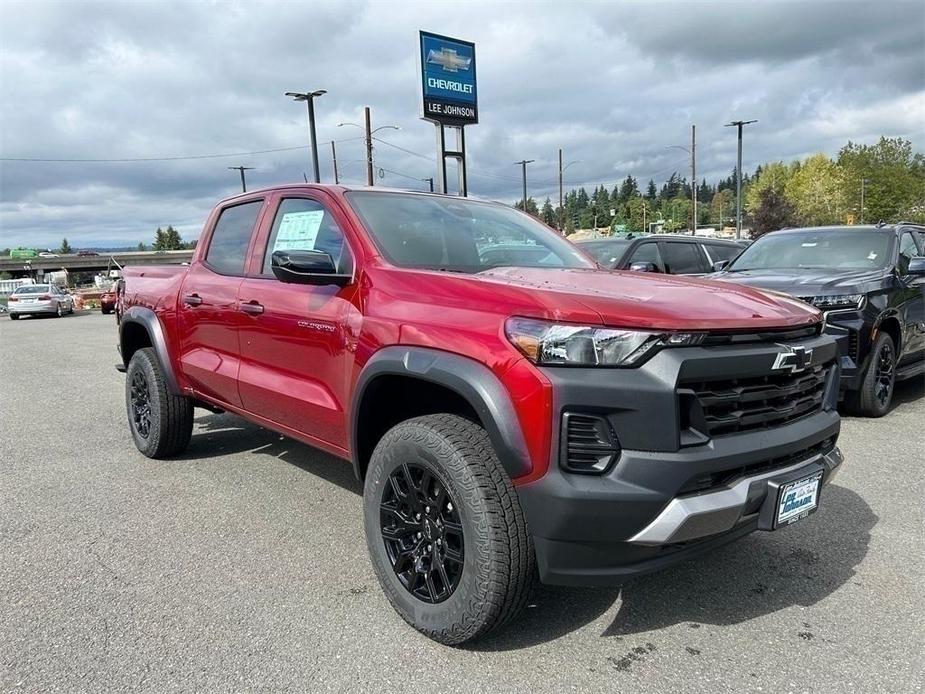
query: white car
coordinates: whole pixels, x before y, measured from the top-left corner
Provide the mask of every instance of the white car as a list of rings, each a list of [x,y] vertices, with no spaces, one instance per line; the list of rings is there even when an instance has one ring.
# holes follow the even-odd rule
[[[43,258],[55,258],[59,257],[59,255],[55,253],[51,252],[40,252],[38,255]]]
[[[74,298],[55,284],[34,284],[19,287],[9,296],[7,306],[11,320],[16,320],[25,315],[36,315],[41,314],[62,316],[66,313],[74,313]]]

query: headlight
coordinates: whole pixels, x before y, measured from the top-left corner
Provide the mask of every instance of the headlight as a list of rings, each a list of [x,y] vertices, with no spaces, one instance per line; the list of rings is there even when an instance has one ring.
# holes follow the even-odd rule
[[[845,295],[821,295],[810,297],[803,299],[820,310],[847,309],[861,309],[864,299],[864,294],[849,294]]]
[[[509,318],[505,326],[506,334],[511,343],[533,363],[547,365],[563,365],[631,367],[639,364],[656,350],[666,346],[689,346],[699,344],[705,338],[703,333],[679,333],[626,330],[594,326],[555,323],[527,318]]]

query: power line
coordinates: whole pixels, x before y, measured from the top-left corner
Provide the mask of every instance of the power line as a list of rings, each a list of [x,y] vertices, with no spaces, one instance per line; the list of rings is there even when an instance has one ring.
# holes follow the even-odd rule
[[[161,157],[127,158],[43,158],[21,157],[0,157],[0,161],[44,163],[127,163],[192,160],[222,158],[294,151],[310,148],[310,145],[297,146],[245,152]],[[362,137],[356,137],[337,140],[337,142],[345,142],[363,139]]]

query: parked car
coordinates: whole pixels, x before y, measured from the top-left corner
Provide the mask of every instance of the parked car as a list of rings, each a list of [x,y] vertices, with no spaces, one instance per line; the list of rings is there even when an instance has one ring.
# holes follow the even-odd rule
[[[115,286],[113,289],[100,295],[100,303],[101,313],[106,314],[110,314],[114,312],[117,299],[117,292]]]
[[[525,604],[535,577],[552,584],[609,584],[672,564],[760,529],[772,531],[804,518],[817,507],[819,490],[840,469],[837,350],[833,338],[822,334],[822,314],[812,306],[744,287],[648,273],[614,273],[600,268],[546,225],[505,205],[422,193],[297,184],[245,193],[216,205],[189,265],[128,267],[119,294],[119,337],[129,432],[139,452],[154,459],[178,455],[190,442],[195,406],[230,412],[352,462],[363,489],[366,541],[374,570],[389,601],[407,622],[438,642],[458,644],[480,636],[511,618]],[[519,262],[478,251],[487,238],[544,252],[518,254]]]
[[[77,254],[78,257],[87,257],[98,256],[99,254],[98,252],[91,250],[80,250]]]
[[[67,313],[74,313],[74,302],[73,297],[55,284],[33,284],[18,287],[8,298],[8,308],[11,319],[16,320],[25,315],[55,315],[60,317]]]
[[[584,240],[576,242],[577,246],[588,253],[602,266],[612,269],[691,275],[712,273],[714,262],[732,259],[742,251],[743,247],[734,241],[689,236],[658,234],[629,239],[619,238]]]
[[[850,410],[876,418],[889,411],[896,381],[915,377],[925,373],[925,260],[921,235],[925,227],[901,223],[893,225],[804,228],[777,231],[761,237],[714,278],[784,292],[823,310],[826,316],[826,332],[837,338],[841,357],[841,387]]]

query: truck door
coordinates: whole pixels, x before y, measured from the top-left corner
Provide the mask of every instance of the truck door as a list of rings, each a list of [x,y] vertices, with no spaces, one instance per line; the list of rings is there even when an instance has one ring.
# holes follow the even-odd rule
[[[353,336],[359,328],[360,314],[352,302],[357,286],[354,282],[342,288],[335,285],[319,286],[280,282],[272,273],[270,259],[273,250],[321,250],[330,254],[341,274],[354,274],[355,257],[343,231],[347,223],[340,211],[307,192],[277,198],[271,224],[258,237],[253,249],[248,274],[238,289],[241,354],[239,389],[244,408],[251,412],[317,441],[346,451],[347,380],[352,359]]]
[[[240,354],[238,335],[237,293],[244,276],[246,258],[258,217],[264,203],[263,198],[229,205],[219,211],[210,235],[202,241],[207,244],[202,260],[192,263],[180,289],[178,301],[178,331],[180,346],[180,367],[194,389],[211,399],[234,406],[241,406],[237,383]]]
[[[920,255],[920,250],[913,232],[905,231],[901,234],[898,252],[897,270],[901,287],[898,293],[901,302],[900,313],[903,324],[903,333],[905,342],[900,361],[909,361],[920,357],[925,347],[925,279],[906,274],[911,260]]]

